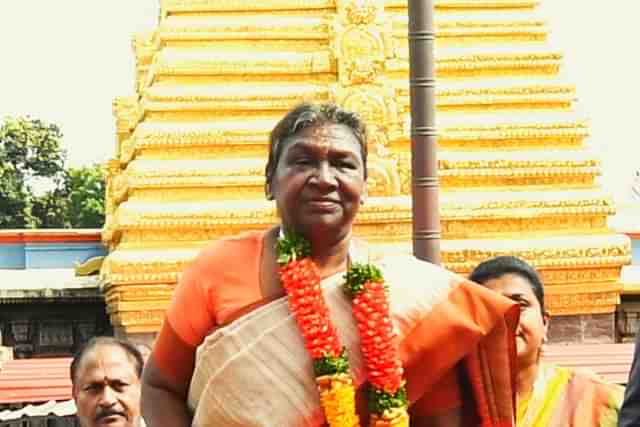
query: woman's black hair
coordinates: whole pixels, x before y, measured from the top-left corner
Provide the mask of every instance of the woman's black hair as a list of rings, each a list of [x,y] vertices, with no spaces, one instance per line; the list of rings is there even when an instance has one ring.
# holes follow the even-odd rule
[[[493,279],[497,279],[507,274],[514,274],[519,276],[528,281],[534,294],[539,302],[543,314],[545,313],[544,304],[544,289],[543,284],[536,269],[522,259],[512,256],[499,256],[490,259],[479,264],[470,274],[469,279],[474,282],[483,285],[488,281]]]
[[[335,104],[318,104],[304,103],[297,106],[285,115],[276,125],[270,134],[269,155],[265,170],[265,193],[268,199],[272,199],[271,183],[280,157],[287,139],[306,128],[327,124],[341,124],[347,126],[352,132],[359,144],[364,170],[364,178],[367,179],[367,140],[365,124],[357,114],[343,109]]]

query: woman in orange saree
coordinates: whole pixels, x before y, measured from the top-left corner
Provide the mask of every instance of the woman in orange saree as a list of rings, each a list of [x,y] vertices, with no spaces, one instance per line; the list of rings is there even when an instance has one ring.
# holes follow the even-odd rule
[[[612,427],[617,425],[618,415],[624,391],[623,387],[613,384],[607,384],[594,375],[584,372],[579,372],[543,363],[541,357],[549,322],[549,315],[544,307],[544,288],[539,276],[534,268],[522,260],[512,256],[504,256],[491,259],[478,265],[470,275],[470,279],[491,289],[517,302],[521,308],[520,320],[516,334],[518,361],[517,388],[517,427]]]
[[[211,243],[183,273],[145,369],[142,382],[142,412],[149,427],[219,426],[226,427],[317,427],[326,424],[313,378],[314,367],[286,302],[287,296],[280,280],[275,246],[280,234],[294,231],[311,243],[311,259],[319,271],[323,295],[341,340],[349,351],[351,374],[361,403],[364,374],[360,342],[348,301],[339,288],[343,275],[352,263],[369,256],[352,240],[352,224],[359,207],[366,199],[366,140],[364,126],[357,116],[332,105],[303,104],[286,115],[275,127],[270,137],[270,152],[266,170],[267,198],[275,200],[282,224],[264,232],[253,232]],[[515,348],[512,340],[519,311],[512,302],[443,269],[407,256],[377,261],[389,285],[389,307],[405,378],[413,426],[459,426],[510,427],[514,421]],[[358,416],[365,424],[368,417],[367,405],[357,405]],[[464,384],[472,386],[469,397],[461,392]]]

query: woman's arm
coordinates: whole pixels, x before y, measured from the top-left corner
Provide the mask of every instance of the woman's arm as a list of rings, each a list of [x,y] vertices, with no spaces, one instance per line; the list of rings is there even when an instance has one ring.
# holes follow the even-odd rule
[[[191,427],[191,415],[187,405],[187,395],[194,367],[195,349],[180,339],[165,322],[163,329],[158,337],[154,350],[147,361],[143,372],[142,383],[141,410],[147,427]]]

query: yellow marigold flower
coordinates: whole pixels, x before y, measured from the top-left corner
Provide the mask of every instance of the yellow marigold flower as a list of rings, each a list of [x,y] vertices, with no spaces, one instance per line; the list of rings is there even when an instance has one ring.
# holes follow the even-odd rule
[[[356,413],[355,406],[355,389],[349,375],[343,374],[328,376],[324,376],[316,378],[320,397],[320,402],[324,412],[327,422],[330,427],[354,427],[359,426],[359,419]]]
[[[409,416],[406,408],[396,408],[389,410],[385,411],[382,415],[373,414],[370,416],[370,420],[369,427],[409,427]]]

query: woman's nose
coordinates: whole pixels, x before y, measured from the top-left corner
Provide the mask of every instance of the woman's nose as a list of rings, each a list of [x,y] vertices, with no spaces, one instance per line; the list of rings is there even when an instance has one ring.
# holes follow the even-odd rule
[[[321,162],[318,166],[315,175],[315,179],[318,185],[326,187],[337,186],[335,174],[333,168],[326,162]]]

